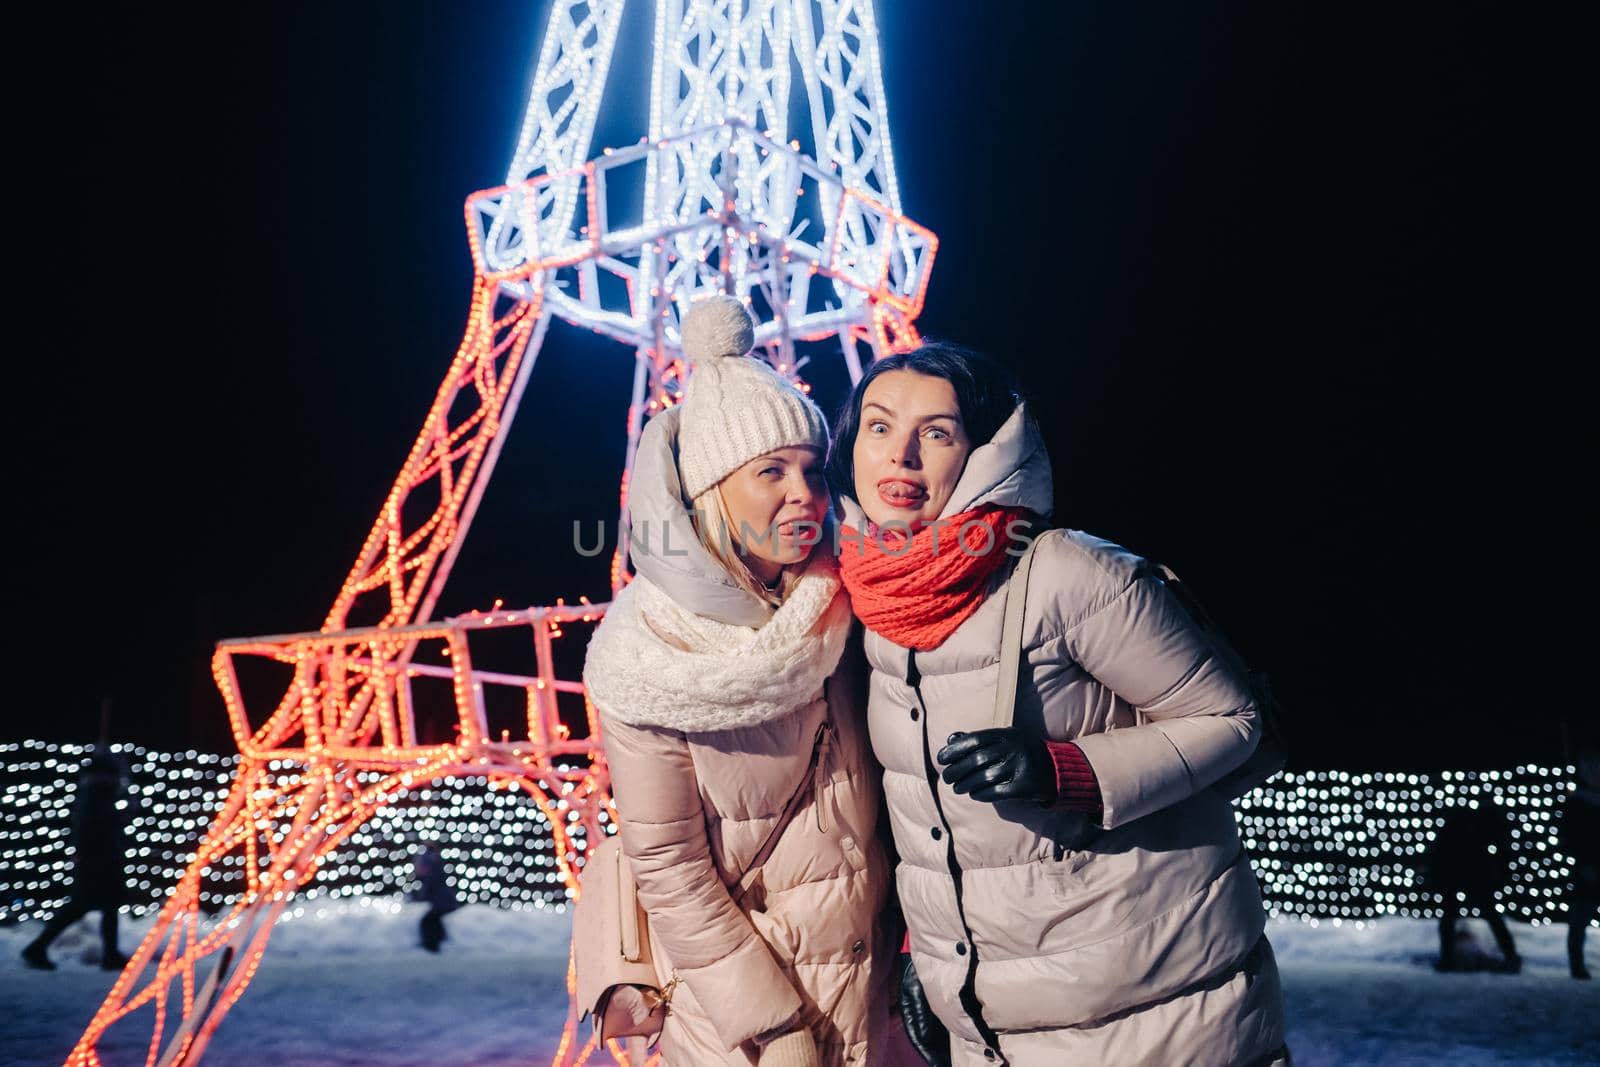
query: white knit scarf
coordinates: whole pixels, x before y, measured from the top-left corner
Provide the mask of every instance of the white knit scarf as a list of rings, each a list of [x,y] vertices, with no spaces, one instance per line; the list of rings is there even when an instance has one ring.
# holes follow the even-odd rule
[[[849,603],[832,560],[822,556],[811,563],[767,622],[760,629],[722,623],[685,609],[642,575],[619,593],[590,639],[583,674],[590,698],[613,717],[630,724],[693,732],[707,732],[761,724],[779,719],[814,700],[840,660],[851,623]]]

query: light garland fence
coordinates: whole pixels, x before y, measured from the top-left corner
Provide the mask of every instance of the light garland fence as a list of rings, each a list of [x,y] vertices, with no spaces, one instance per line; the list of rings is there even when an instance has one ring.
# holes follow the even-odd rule
[[[1571,864],[1555,842],[1558,813],[1573,785],[1573,768],[1527,765],[1508,770],[1441,773],[1310,771],[1284,775],[1237,802],[1242,833],[1272,913],[1306,918],[1370,919],[1388,915],[1434,918],[1439,912],[1438,900],[1419,883],[1418,864],[1450,806],[1497,803],[1513,821],[1510,879],[1498,895],[1505,915],[1533,923],[1562,922]],[[548,821],[522,792],[493,788],[485,778],[461,778],[432,783],[390,803],[330,854],[314,882],[298,893],[302,900],[405,894],[414,884],[410,858],[424,840],[438,841],[461,900],[509,908],[566,907],[570,893],[554,861],[555,843]],[[72,863],[68,827],[76,775],[88,748],[33,741],[0,746],[3,787],[0,796],[0,923],[45,918],[64,902]],[[157,909],[193,859],[195,849],[226,794],[238,757],[115,747],[132,771],[128,844],[129,912],[141,914]],[[219,911],[238,901],[244,872],[227,867],[201,891],[202,909]]]
[[[1512,822],[1508,882],[1495,894],[1504,915],[1536,924],[1565,920],[1565,899],[1572,866],[1556,845],[1557,815],[1574,785],[1575,768],[1522,765],[1510,770],[1446,771],[1439,773],[1312,771],[1284,774],[1236,802],[1242,837],[1272,913],[1319,919],[1368,919],[1391,915],[1433,918],[1440,914],[1439,898],[1423,886],[1420,871],[1424,856],[1451,808],[1498,804]]]
[[[423,841],[438,842],[459,898],[468,903],[489,903],[503,907],[565,907],[568,898],[549,824],[523,791],[492,787],[486,778],[441,779],[390,801],[330,854],[313,881],[296,894],[299,901],[407,894],[416,886],[411,861]],[[47,917],[67,899],[72,861],[69,825],[77,771],[88,748],[31,741],[0,746],[0,923]],[[194,858],[196,848],[226,794],[239,757],[194,752],[158,752],[134,746],[113,747],[130,768],[127,850],[127,912],[138,916],[158,910]],[[214,913],[238,903],[245,879],[241,859],[229,853],[200,890],[201,910]],[[376,772],[364,772],[357,777],[368,787],[380,781]]]

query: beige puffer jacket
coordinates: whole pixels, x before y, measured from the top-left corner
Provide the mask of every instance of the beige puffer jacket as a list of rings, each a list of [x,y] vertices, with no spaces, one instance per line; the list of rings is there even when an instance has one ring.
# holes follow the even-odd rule
[[[853,635],[832,674],[806,693],[790,695],[794,710],[755,724],[726,726],[727,709],[698,704],[693,674],[652,678],[656,709],[644,713],[617,681],[636,678],[629,654],[655,638],[633,602],[642,586],[638,579],[619,594],[591,642],[584,674],[600,715],[625,851],[638,884],[661,982],[679,976],[661,1046],[671,1067],[756,1063],[754,1038],[797,1015],[815,1037],[823,1065],[898,1063],[910,1048],[888,1012],[894,931],[881,921],[890,888],[889,861],[875,837],[880,803],[879,776],[865,737],[866,671],[857,626],[837,602],[830,618]],[[640,578],[698,616],[737,626],[763,627],[771,611],[735,585],[696,540],[681,498],[674,456],[678,410],[655,417],[642,436],[630,498],[633,526],[653,539],[650,552],[634,552]],[[834,732],[803,802],[784,829],[752,890],[736,905],[731,894],[806,772],[825,714]],[[821,554],[812,563],[833,576],[835,561]]]
[[[864,646],[872,669],[869,720],[900,860],[896,881],[917,968],[933,1008],[951,1029],[954,1064],[1239,1067],[1269,1058],[1285,1041],[1277,968],[1265,937],[1263,904],[1228,801],[1206,788],[1253,752],[1260,728],[1246,680],[1219,657],[1141,558],[1079,531],[1044,533],[1033,563],[1024,619],[1025,666],[1018,684],[1016,724],[1080,746],[1100,783],[1104,820],[1028,802],[983,803],[954,793],[936,774],[933,755],[953,733],[991,726],[1004,597],[992,595],[1011,579],[1009,560],[994,577],[990,596],[936,649],[915,653],[869,631]],[[944,516],[989,503],[1052,511],[1051,473],[1039,432],[1020,406],[991,442],[973,451]],[[865,528],[860,505],[846,498],[842,519],[857,531]]]

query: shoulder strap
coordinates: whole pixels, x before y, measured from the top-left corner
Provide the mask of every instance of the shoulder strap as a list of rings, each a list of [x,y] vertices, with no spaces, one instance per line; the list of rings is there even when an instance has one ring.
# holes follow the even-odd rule
[[[1211,639],[1214,649],[1246,676],[1257,710],[1261,730],[1256,747],[1243,763],[1212,784],[1212,789],[1232,801],[1257,788],[1281,771],[1287,765],[1288,749],[1278,724],[1279,706],[1273,694],[1268,676],[1262,671],[1252,669],[1239,651],[1229,640],[1200,602],[1170,567],[1162,564],[1157,567],[1166,587],[1200,629]]]
[[[1014,723],[1015,703],[1023,639],[1024,615],[1028,581],[1035,550],[1047,530],[1033,538],[1017,561],[1007,585],[993,723],[994,727],[1009,727]]]
[[[1157,569],[1164,583],[1175,595],[1188,613],[1206,631],[1220,639],[1222,635],[1210,615],[1177,574],[1167,564],[1157,564]]]
[[[1232,660],[1240,669],[1253,674],[1243,657],[1215,622],[1203,605],[1194,595],[1189,588],[1170,567],[1164,564],[1156,564],[1163,583],[1202,631],[1207,634],[1224,657]]]
[[[807,785],[811,783],[823,752],[829,745],[832,730],[831,715],[831,705],[825,705],[828,709],[818,729],[807,768],[800,778],[800,782],[780,813],[775,823],[740,879],[737,889],[732,895],[734,902],[738,903],[755,883],[762,866],[771,855],[783,830],[789,825],[806,792]],[[824,699],[826,703],[827,695],[825,682]],[[819,796],[817,802],[822,803]]]

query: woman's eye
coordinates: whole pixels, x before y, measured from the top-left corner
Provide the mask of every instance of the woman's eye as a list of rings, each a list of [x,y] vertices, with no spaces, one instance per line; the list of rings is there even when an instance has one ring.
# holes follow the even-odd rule
[[[879,422],[872,422],[868,424],[868,432],[876,434],[887,430],[886,424]]]
[[[947,431],[936,427],[930,427],[927,432],[931,436],[936,440],[942,440],[946,439],[950,436]]]
[[[763,475],[768,474],[781,474],[781,469],[775,466],[771,466],[760,471]]]

